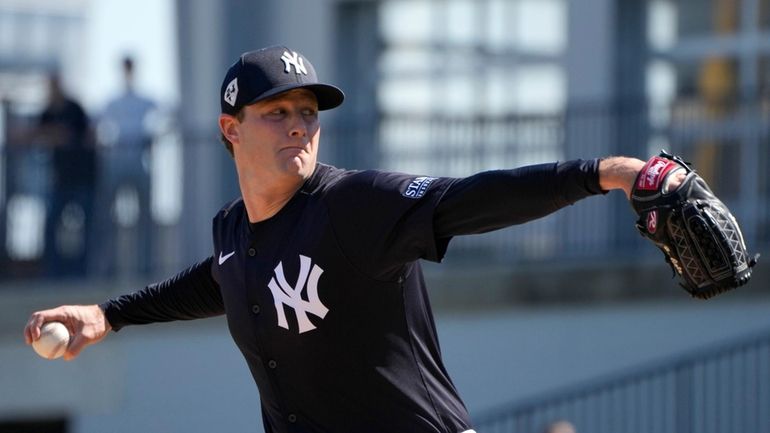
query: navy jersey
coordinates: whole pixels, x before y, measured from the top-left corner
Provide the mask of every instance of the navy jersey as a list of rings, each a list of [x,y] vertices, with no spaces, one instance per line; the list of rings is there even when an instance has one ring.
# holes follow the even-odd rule
[[[231,334],[246,360],[260,392],[265,429],[269,432],[429,432],[458,433],[472,429],[469,416],[443,364],[431,309],[418,259],[441,260],[452,236],[483,232],[540,217],[590,194],[600,193],[596,160],[539,165],[513,170],[488,172],[462,179],[426,177],[376,171],[347,171],[319,164],[311,178],[277,214],[267,220],[251,225],[241,199],[222,209],[213,220],[214,256],[169,280],[102,304],[108,319],[116,330],[123,325],[210,316],[225,313]]]

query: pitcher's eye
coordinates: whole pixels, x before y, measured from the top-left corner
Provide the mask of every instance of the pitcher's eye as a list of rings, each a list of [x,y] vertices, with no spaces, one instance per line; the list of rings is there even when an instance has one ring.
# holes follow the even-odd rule
[[[279,119],[284,117],[286,112],[284,109],[280,108],[276,108],[276,109],[271,110],[266,113],[266,117],[273,119]]]

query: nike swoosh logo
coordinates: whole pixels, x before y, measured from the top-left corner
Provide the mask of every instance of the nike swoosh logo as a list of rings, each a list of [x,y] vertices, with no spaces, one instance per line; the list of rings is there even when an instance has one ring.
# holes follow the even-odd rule
[[[235,254],[235,251],[232,252],[224,256],[223,256],[221,251],[219,257],[218,263],[219,261],[219,265],[221,265],[231,257]]]

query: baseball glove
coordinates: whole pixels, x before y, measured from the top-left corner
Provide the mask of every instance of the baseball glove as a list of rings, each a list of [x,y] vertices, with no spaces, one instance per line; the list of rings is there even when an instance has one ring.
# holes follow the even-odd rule
[[[660,155],[650,159],[638,174],[631,192],[630,202],[639,217],[636,224],[638,231],[663,251],[666,260],[681,279],[680,285],[695,298],[706,299],[745,284],[749,281],[753,267],[760,255],[750,257],[738,224],[728,208],[715,196],[706,183],[682,158],[662,151]],[[679,171],[684,171],[686,176],[680,185],[671,192],[668,187],[670,178]]]

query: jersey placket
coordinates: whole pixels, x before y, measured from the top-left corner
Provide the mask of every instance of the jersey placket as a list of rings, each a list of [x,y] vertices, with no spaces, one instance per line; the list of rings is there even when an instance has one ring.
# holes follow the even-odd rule
[[[259,235],[265,232],[270,232],[270,228],[263,226],[253,231],[248,229],[248,245],[246,249],[244,268],[244,279],[248,299],[252,306],[254,329],[254,336],[260,355],[260,365],[263,371],[263,376],[268,379],[268,384],[261,384],[260,392],[264,392],[262,386],[269,385],[272,396],[272,402],[277,408],[281,415],[281,422],[287,427],[287,431],[292,431],[297,428],[298,417],[283,393],[278,376],[281,368],[280,359],[276,359],[275,350],[270,346],[267,328],[278,325],[266,320],[265,313],[273,306],[274,302],[267,283],[272,275],[275,257],[268,257],[270,249],[265,243],[273,242]],[[279,426],[273,426],[282,431]]]

